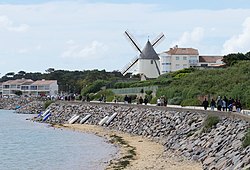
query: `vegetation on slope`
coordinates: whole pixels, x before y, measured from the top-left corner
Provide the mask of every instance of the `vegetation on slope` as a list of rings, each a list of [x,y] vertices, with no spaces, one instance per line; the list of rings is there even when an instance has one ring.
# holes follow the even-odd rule
[[[243,143],[242,144],[244,148],[250,145],[250,128],[249,128],[245,135],[243,139]]]
[[[205,96],[206,96],[210,99],[214,98],[215,99],[219,96],[224,96],[231,97],[235,99],[240,99],[244,107],[250,108],[250,61],[241,61],[231,67],[218,69],[208,70],[193,70],[193,72],[183,73],[184,72],[179,72],[174,73],[174,76],[170,76],[171,82],[168,86],[163,86],[159,89],[157,94],[158,96],[165,95],[170,101],[177,98],[179,103],[174,104],[180,104],[184,103],[188,105],[190,103],[197,103],[197,105],[201,104],[201,100],[197,100]]]

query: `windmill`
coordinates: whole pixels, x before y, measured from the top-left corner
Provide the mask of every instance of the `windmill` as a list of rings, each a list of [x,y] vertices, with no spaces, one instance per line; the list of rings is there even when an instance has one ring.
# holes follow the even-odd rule
[[[159,34],[152,42],[152,43],[148,40],[144,48],[142,49],[137,42],[133,36],[127,31],[124,32],[125,36],[131,44],[139,54],[139,56],[137,56],[129,63],[122,69],[121,73],[124,75],[125,75],[130,72],[133,72],[133,74],[139,74],[147,78],[156,78],[160,75],[160,71],[159,66],[160,68],[160,60],[158,55],[154,49],[160,42],[164,40],[165,37],[163,33]]]

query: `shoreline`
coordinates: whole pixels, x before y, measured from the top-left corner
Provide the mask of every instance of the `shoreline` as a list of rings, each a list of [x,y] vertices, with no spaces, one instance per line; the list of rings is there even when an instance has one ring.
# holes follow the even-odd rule
[[[111,170],[120,168],[121,169],[131,170],[150,169],[154,169],[158,170],[162,169],[177,170],[201,170],[202,166],[200,163],[189,160],[175,155],[169,151],[164,150],[164,146],[158,143],[153,141],[148,138],[136,135],[131,135],[127,133],[122,132],[108,129],[96,125],[68,124],[61,125],[53,125],[53,127],[58,128],[65,128],[78,131],[85,133],[90,133],[102,137],[106,138],[109,142],[118,146],[119,150],[116,156],[110,160],[108,164],[105,169]]]

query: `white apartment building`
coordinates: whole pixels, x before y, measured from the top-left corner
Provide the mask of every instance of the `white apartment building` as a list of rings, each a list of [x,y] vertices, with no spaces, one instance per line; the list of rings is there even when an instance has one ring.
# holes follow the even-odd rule
[[[178,46],[173,47],[175,48],[170,48],[170,50],[162,53],[160,54],[161,72],[163,74],[167,72],[170,72],[179,70],[190,67],[197,66],[199,61],[199,53],[197,49],[189,48],[178,48]]]
[[[186,68],[195,67],[217,67],[223,64],[222,60],[223,56],[199,56],[199,53],[197,49],[191,48],[178,48],[178,46],[173,47],[175,48],[169,48],[171,49],[160,54],[159,53],[160,60],[160,64],[161,74],[162,74],[179,70]]]
[[[21,91],[23,95],[37,95],[35,96],[42,95],[51,95],[49,96],[57,95],[58,93],[58,89],[57,80],[42,80],[34,81],[30,79],[18,79],[16,80],[11,80],[4,82],[1,84],[0,85],[0,92],[2,96],[14,96],[17,91]]]

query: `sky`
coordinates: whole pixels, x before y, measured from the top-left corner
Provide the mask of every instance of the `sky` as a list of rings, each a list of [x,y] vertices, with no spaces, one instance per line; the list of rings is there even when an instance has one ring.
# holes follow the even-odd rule
[[[18,73],[19,71],[34,72],[44,72],[49,68],[68,70],[91,70],[96,69],[109,71],[120,70],[138,54],[124,36],[124,31],[128,30],[143,48],[148,39],[152,41],[162,32],[166,38],[155,49],[157,53],[163,52],[176,45],[185,48],[195,48],[199,50],[200,55],[225,55],[231,53],[245,53],[250,51],[250,4],[249,0],[211,0],[207,1],[195,0],[132,0],[50,0],[0,0],[0,72],[2,76],[10,72]]]

